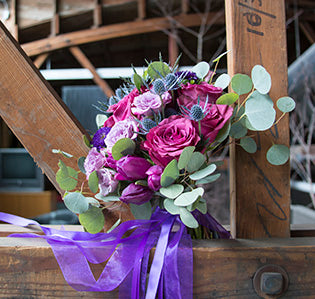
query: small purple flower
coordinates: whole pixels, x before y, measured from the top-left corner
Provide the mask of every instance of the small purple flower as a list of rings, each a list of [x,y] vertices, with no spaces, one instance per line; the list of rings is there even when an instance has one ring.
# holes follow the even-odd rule
[[[139,205],[143,204],[151,199],[154,193],[154,192],[147,187],[141,185],[137,185],[133,183],[129,185],[124,189],[120,198],[120,200],[128,204],[130,203]]]
[[[151,190],[156,191],[158,191],[161,187],[160,181],[162,173],[163,173],[163,169],[162,167],[158,165],[153,165],[155,166],[151,166],[146,172],[146,173],[148,176],[148,186]]]
[[[134,181],[144,179],[147,177],[146,171],[151,167],[151,164],[145,159],[141,157],[127,156],[125,156],[120,159],[116,164],[117,173],[115,178],[118,180],[127,180]]]
[[[189,81],[192,80],[198,81],[199,79],[196,74],[196,73],[188,71],[178,71],[180,72],[176,72],[175,75],[177,77],[183,77],[181,78]]]
[[[118,181],[114,180],[114,176],[115,172],[106,168],[103,168],[97,171],[97,175],[99,180],[99,186],[101,195],[106,196],[110,193],[114,192],[117,187],[118,183]]]
[[[93,171],[101,169],[104,165],[106,161],[106,159],[104,155],[98,151],[96,147],[93,147],[89,152],[86,158],[84,163],[84,167],[86,171],[86,177],[88,178],[89,176]]]
[[[99,129],[98,129],[96,133],[95,133],[93,137],[92,142],[93,147],[95,147],[99,150],[105,147],[105,143],[104,141],[107,135],[111,129],[112,128],[107,127],[103,127]]]
[[[128,138],[135,139],[137,136],[138,129],[137,125],[135,121],[130,119],[126,119],[126,120],[116,122],[115,124],[107,135],[105,139],[105,143],[107,148],[107,150],[110,154],[112,148],[118,140],[119,140],[123,138]]]

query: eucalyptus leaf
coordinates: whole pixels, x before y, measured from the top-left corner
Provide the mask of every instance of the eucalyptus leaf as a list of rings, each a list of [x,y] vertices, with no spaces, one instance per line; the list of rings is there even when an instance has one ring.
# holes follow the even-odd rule
[[[176,215],[180,213],[180,207],[179,207],[174,204],[174,200],[169,198],[166,198],[163,203],[164,207],[167,211],[168,212],[173,215]]]
[[[89,175],[88,181],[88,185],[90,189],[93,192],[91,193],[96,193],[98,191],[99,185],[98,187],[99,180],[97,174],[97,173],[98,172],[94,171]]]
[[[197,77],[201,79],[203,79],[208,73],[210,69],[210,67],[208,63],[204,61],[203,61],[201,62],[200,62],[192,68],[192,72],[196,73]]]
[[[83,140],[85,145],[89,148],[91,147],[90,141],[86,135],[83,135]]]
[[[191,228],[197,228],[199,225],[197,221],[191,213],[185,208],[180,208],[180,218],[184,225]]]
[[[173,183],[179,176],[179,172],[177,160],[176,161],[175,159],[168,163],[168,164],[165,168],[161,176],[160,182],[162,187],[167,187]]]
[[[202,201],[199,201],[197,204],[196,208],[203,214],[206,214],[207,212],[207,203]]]
[[[142,219],[149,220],[151,217],[152,211],[152,207],[150,201],[147,202],[141,205],[131,204],[129,204],[130,209],[132,213],[136,219]]]
[[[124,156],[131,155],[134,153],[136,146],[135,142],[132,139],[128,138],[122,138],[117,141],[112,148],[112,157],[117,161]]]
[[[289,159],[290,155],[290,151],[288,147],[284,145],[274,144],[275,145],[271,146],[267,152],[266,156],[269,163],[273,165],[282,165],[286,163]]]
[[[180,195],[184,190],[184,186],[180,184],[174,184],[167,187],[163,187],[159,189],[159,192],[165,197],[172,199],[174,199]]]
[[[251,73],[252,80],[255,88],[256,89],[262,94],[266,94],[270,91],[271,85],[271,77],[270,75],[263,66],[259,65],[255,65],[252,70]]]
[[[204,178],[200,180],[196,181],[196,185],[206,184],[211,183],[217,180],[221,175],[221,173],[216,173],[218,174],[211,175]]]
[[[105,202],[113,202],[120,201],[120,198],[117,196],[110,195],[104,196],[100,193],[98,193],[95,195],[95,199],[96,198]]]
[[[96,207],[100,207],[100,202],[96,199],[92,197],[86,197],[87,202],[92,205]]]
[[[238,94],[234,93],[227,93],[225,94],[224,94],[217,99],[216,104],[221,105],[231,105],[235,103],[238,100],[239,96]]]
[[[189,176],[190,178],[191,179],[196,181],[206,177],[207,176],[211,174],[216,170],[217,166],[215,164],[211,164],[206,167],[194,173]]]
[[[268,129],[274,124],[276,113],[275,109],[273,107],[273,103],[269,96],[262,94],[255,90],[252,95],[248,99],[245,104],[245,112],[249,122],[253,128],[258,131],[263,131]]]
[[[189,192],[187,192],[183,193],[175,199],[174,204],[178,206],[187,206],[193,203],[201,196],[203,196],[204,192],[204,189],[201,187],[199,187]]]
[[[286,113],[290,112],[294,110],[296,105],[295,101],[290,97],[282,97],[278,99],[276,104],[277,104],[278,109],[282,112]]]
[[[85,228],[89,233],[95,234],[99,232],[103,229],[105,223],[105,219],[101,209],[98,208],[92,205],[90,205],[88,210],[85,212],[80,214],[79,216],[79,220],[80,222]]]
[[[171,72],[169,66],[165,63],[160,61],[157,61],[150,63],[147,70],[148,74],[149,75],[151,79],[155,79],[164,77]]]
[[[242,125],[240,121],[237,122],[232,124],[229,134],[231,137],[236,139],[244,137],[247,133],[247,128],[246,128]]]
[[[77,185],[78,173],[73,168],[69,167],[68,167],[63,164],[65,167],[66,168],[62,167],[57,171],[56,176],[56,180],[62,190],[69,191],[75,189]]]
[[[185,168],[190,160],[193,153],[195,149],[195,147],[193,146],[187,146],[189,147],[185,147],[180,156],[178,162],[178,169],[180,170]]]
[[[109,117],[104,114],[97,114],[96,117],[96,124],[98,128],[103,127],[103,126],[105,122],[108,118]]]
[[[133,73],[132,79],[133,77],[133,81],[137,89],[140,91],[141,87],[143,83],[142,77],[136,73],[134,75]]]
[[[214,86],[217,87],[224,89],[228,87],[230,83],[231,79],[231,77],[227,74],[221,74],[217,79],[215,82]]]
[[[192,155],[190,160],[187,165],[187,169],[188,173],[191,173],[196,171],[200,169],[201,166],[205,163],[206,159],[204,155],[199,152],[194,152]]]
[[[66,207],[71,211],[74,213],[79,214],[86,212],[89,208],[89,204],[85,197],[81,194],[83,193],[75,192],[69,192],[69,193],[65,195],[63,199]]]
[[[83,157],[83,156],[79,158],[78,161],[78,165],[79,169],[82,173],[86,174],[86,170],[85,169],[84,164],[86,157]]]
[[[220,130],[217,135],[215,139],[218,142],[223,142],[229,135],[230,130],[231,126],[231,122],[229,121],[225,123],[225,124]]]
[[[231,84],[232,89],[239,95],[241,95],[249,93],[252,89],[252,81],[250,77],[248,75],[244,74],[237,74],[232,77]]]
[[[257,151],[257,147],[256,143],[253,138],[249,137],[245,138],[244,138],[240,140],[240,144],[241,146],[246,152],[251,153],[255,153]]]

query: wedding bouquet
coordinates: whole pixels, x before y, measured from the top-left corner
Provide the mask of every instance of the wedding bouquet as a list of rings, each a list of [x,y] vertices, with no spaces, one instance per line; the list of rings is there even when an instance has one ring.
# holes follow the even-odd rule
[[[179,71],[178,60],[173,67],[160,60],[149,63],[141,76],[135,70],[131,79],[126,81],[103,106],[104,113],[97,115],[98,130],[90,140],[85,139],[90,150],[87,156],[78,158],[78,167],[85,177],[78,191],[78,172],[60,160],[56,180],[65,192],[63,199],[67,208],[78,215],[80,222],[88,233],[73,236],[70,243],[90,262],[108,262],[98,281],[86,283],[84,278],[72,279],[78,273],[64,274],[69,284],[79,290],[108,291],[120,286],[125,298],[155,298],[156,294],[165,298],[192,298],[192,253],[191,238],[230,238],[229,233],[208,213],[203,185],[216,182],[220,175],[217,169],[220,162],[215,159],[215,153],[227,144],[230,139],[249,153],[254,153],[257,149],[256,141],[251,137],[252,131],[265,131],[278,123],[284,114],[294,109],[295,103],[290,97],[283,97],[277,100],[277,107],[283,113],[276,121],[276,110],[268,93],[271,87],[271,79],[264,67],[257,65],[252,68],[251,75],[237,74],[231,78],[226,74],[216,75],[216,68],[223,54],[215,60],[215,70],[211,72],[208,62],[199,63],[189,71]],[[125,222],[120,219],[104,234],[105,220],[103,210],[118,210],[122,203],[128,204],[135,219]],[[285,164],[289,157],[289,150],[285,145],[273,144],[268,151],[266,158],[271,164],[278,165]],[[71,258],[59,258],[65,254],[63,248],[56,256],[62,269],[68,269]],[[150,249],[156,247],[150,271],[148,264]],[[73,156],[60,150],[53,150],[69,158]],[[224,92],[230,84],[230,92]],[[94,247],[103,250],[99,253]]]

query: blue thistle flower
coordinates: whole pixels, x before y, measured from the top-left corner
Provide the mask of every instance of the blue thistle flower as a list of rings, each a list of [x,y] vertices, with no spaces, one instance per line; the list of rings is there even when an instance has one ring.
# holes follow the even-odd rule
[[[157,126],[157,123],[153,120],[149,118],[145,118],[141,123],[142,124],[142,128],[146,131],[149,132],[152,128]]]
[[[168,90],[176,89],[174,88],[179,86],[178,81],[177,79],[179,79],[173,74],[171,73],[167,75],[164,79],[165,84]]]
[[[162,95],[163,93],[167,91],[167,89],[163,80],[161,79],[156,79],[153,83],[153,89],[154,93],[159,94],[157,95]]]
[[[206,101],[203,108],[199,105],[200,101],[200,99],[198,96],[198,102],[189,109],[188,108],[184,106],[180,106],[180,109],[183,115],[188,117],[190,119],[198,122],[205,118],[209,111],[207,111],[208,97],[207,95]]]

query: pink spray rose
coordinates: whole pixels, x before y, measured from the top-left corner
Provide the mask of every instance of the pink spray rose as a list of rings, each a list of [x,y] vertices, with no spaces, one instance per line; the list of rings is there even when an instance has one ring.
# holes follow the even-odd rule
[[[164,119],[159,125],[151,129],[146,136],[146,141],[142,145],[145,150],[147,150],[151,158],[155,164],[165,167],[171,160],[176,159],[178,160],[179,157],[184,148],[188,146],[196,146],[200,139],[198,132],[197,123],[190,120],[179,115],[173,115],[168,118]]]
[[[93,147],[89,152],[85,160],[84,165],[85,171],[86,169],[86,173],[87,179],[89,176],[93,171],[101,169],[104,165],[106,160],[106,158],[102,153],[98,152],[97,148],[95,147]]]
[[[97,171],[97,175],[99,180],[99,186],[101,195],[106,196],[110,193],[114,192],[117,187],[118,183],[118,181],[114,180],[114,176],[115,172],[112,170],[105,168],[103,168]]]
[[[159,96],[149,91],[139,95],[134,98],[133,105],[131,109],[132,113],[138,115],[148,115],[152,114],[151,109],[155,112],[157,112],[161,106],[161,100]]]
[[[162,173],[163,173],[163,169],[162,167],[158,165],[153,165],[155,166],[151,166],[146,172],[146,173],[148,176],[148,186],[151,190],[156,191],[158,191],[161,187],[160,181]]]
[[[193,84],[187,83],[189,84],[184,85],[178,90],[179,94],[179,96],[178,101],[181,102],[185,99],[186,102],[192,102],[197,103],[197,101],[198,97],[199,97],[201,101],[205,101],[208,96],[208,103],[215,103],[218,98],[222,95],[222,88],[216,87],[212,85],[205,82],[201,82],[200,84]]]

